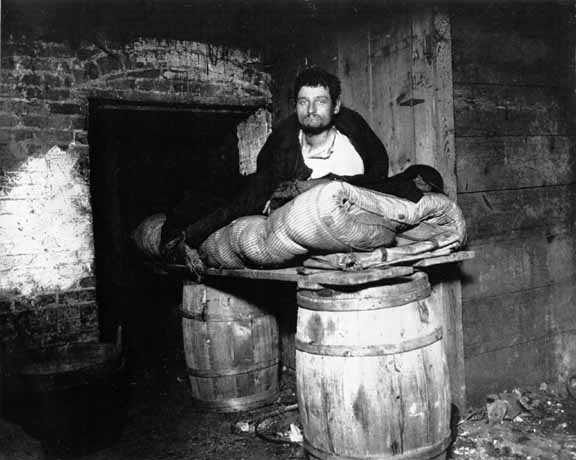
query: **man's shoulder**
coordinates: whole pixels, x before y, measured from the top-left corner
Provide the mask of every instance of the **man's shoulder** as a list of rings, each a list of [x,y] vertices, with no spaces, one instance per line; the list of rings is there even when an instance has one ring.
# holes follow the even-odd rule
[[[336,120],[340,122],[364,123],[366,122],[363,116],[358,112],[354,110],[344,106],[342,106],[337,116]]]

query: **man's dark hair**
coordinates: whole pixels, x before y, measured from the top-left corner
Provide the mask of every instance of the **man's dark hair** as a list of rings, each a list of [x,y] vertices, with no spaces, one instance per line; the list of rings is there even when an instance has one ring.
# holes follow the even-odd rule
[[[303,86],[315,87],[320,86],[328,88],[332,102],[336,102],[340,96],[341,92],[341,84],[339,78],[333,75],[321,68],[314,66],[305,69],[297,75],[294,86],[294,99],[297,99],[298,93]]]

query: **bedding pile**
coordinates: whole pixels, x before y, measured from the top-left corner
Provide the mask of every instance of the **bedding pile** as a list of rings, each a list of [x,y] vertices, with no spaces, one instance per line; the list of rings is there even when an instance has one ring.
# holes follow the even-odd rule
[[[452,200],[440,193],[427,193],[416,203],[411,201],[337,181],[315,186],[273,212],[267,217],[258,215],[239,218],[210,235],[197,250],[206,266],[218,268],[277,268],[301,264],[306,258],[338,253],[365,253],[380,248],[388,248],[388,258],[399,257],[443,249],[444,254],[460,248],[466,242],[466,225],[461,211]],[[386,259],[387,253],[381,251],[379,257]]]

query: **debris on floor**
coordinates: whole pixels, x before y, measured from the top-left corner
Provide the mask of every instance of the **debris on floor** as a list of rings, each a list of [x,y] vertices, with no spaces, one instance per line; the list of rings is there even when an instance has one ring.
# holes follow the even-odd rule
[[[188,382],[185,375],[179,375],[168,385],[163,385],[156,390],[136,385],[130,403],[128,418],[120,440],[107,448],[80,457],[67,457],[67,460],[219,460],[302,460],[306,458],[302,443],[302,428],[298,415],[295,391],[295,379],[293,375],[283,375],[283,388],[278,398],[271,405],[250,411],[224,414],[205,411],[195,407],[190,395]],[[576,460],[576,399],[570,393],[562,398],[544,385],[532,390],[517,388],[488,395],[484,406],[472,408],[453,425],[454,441],[448,452],[448,460]],[[4,451],[0,442],[0,459],[19,460],[41,458],[32,456],[2,457]],[[46,455],[45,460],[60,460],[58,456]]]
[[[486,396],[486,406],[471,411],[458,423],[456,437],[451,449],[450,458],[454,460],[516,460],[520,459],[535,460],[576,460],[576,400],[570,396],[561,397],[549,390],[547,384],[542,384],[537,390],[516,389]]]

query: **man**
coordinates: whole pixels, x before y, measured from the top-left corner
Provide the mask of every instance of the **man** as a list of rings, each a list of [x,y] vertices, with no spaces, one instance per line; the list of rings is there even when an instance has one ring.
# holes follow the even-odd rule
[[[258,155],[257,172],[249,176],[242,192],[233,200],[194,222],[187,222],[185,212],[177,211],[168,214],[162,230],[161,251],[169,261],[175,254],[181,254],[183,247],[195,248],[212,233],[238,217],[262,213],[267,204],[292,197],[321,181],[337,179],[347,181],[354,177],[386,178],[388,174],[388,157],[385,147],[363,118],[357,113],[342,106],[340,98],[342,85],[337,77],[316,66],[306,69],[297,76],[294,87],[295,113],[279,124],[270,135]],[[186,209],[181,206],[175,209]]]

